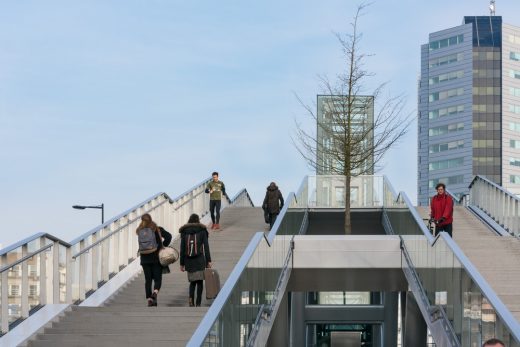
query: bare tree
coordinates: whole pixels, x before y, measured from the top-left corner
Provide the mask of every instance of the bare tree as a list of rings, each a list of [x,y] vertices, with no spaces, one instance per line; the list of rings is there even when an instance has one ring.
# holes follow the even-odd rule
[[[345,213],[344,230],[346,234],[351,234],[350,201],[351,195],[350,186],[352,178],[361,175],[374,173],[385,153],[397,143],[406,134],[413,119],[411,113],[403,115],[405,100],[403,96],[382,96],[385,84],[381,84],[368,94],[362,92],[367,89],[367,78],[374,75],[364,69],[364,63],[369,56],[359,51],[359,46],[362,35],[358,30],[358,21],[367,4],[359,5],[351,23],[352,32],[342,35],[337,33],[336,36],[342,49],[345,62],[345,68],[332,83],[327,77],[319,77],[325,94],[313,108],[297,96],[299,101],[313,121],[317,124],[316,133],[305,130],[300,123],[296,122],[296,134],[293,142],[300,153],[312,168],[316,169],[317,174],[329,174],[345,176]]]

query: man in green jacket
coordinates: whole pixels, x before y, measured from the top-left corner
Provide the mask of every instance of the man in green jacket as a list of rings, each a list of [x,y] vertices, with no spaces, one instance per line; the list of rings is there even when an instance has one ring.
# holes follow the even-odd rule
[[[211,229],[214,230],[220,229],[220,223],[219,225],[220,217],[220,213],[222,196],[226,194],[225,190],[225,186],[223,182],[219,180],[219,176],[218,172],[212,172],[212,181],[209,182],[206,187],[205,192],[210,194],[210,212],[212,223]]]

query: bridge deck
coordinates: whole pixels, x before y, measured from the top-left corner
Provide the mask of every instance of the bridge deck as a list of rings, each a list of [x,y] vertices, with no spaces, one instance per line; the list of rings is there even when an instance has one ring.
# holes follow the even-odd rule
[[[129,346],[185,346],[211,304],[203,298],[202,307],[188,307],[188,283],[186,273],[181,273],[177,262],[171,267],[172,273],[164,275],[162,287],[158,297],[158,307],[147,307],[144,292],[144,277],[141,273],[102,307],[81,307],[75,306],[59,320],[28,344],[30,346],[46,347],[55,346],[94,346],[99,347],[119,345]],[[225,209],[221,219],[222,231],[210,232],[209,242],[214,268],[218,270],[223,285],[256,231],[267,230],[261,208],[244,208],[234,207]]]

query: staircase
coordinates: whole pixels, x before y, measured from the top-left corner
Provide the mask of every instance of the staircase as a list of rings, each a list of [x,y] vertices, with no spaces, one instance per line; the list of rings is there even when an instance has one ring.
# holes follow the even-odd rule
[[[462,206],[454,206],[453,239],[506,306],[517,320],[520,321],[520,272],[520,240],[512,236],[499,236],[466,208]],[[429,218],[429,207],[416,207],[422,218]]]
[[[144,290],[144,277],[142,273],[135,278],[105,303],[104,307],[88,307],[74,306],[59,319],[26,345],[40,347],[63,346],[90,346],[103,347],[124,345],[125,347],[138,346],[156,347],[165,346],[185,346],[213,301],[203,298],[202,307],[188,307],[188,283],[186,273],[180,273],[178,262],[170,267],[172,273],[163,275],[162,287],[158,297],[158,307],[147,307]],[[222,286],[227,279],[255,232],[266,230],[266,225],[263,219],[263,213],[260,208],[242,207],[225,208],[221,221],[222,231],[210,231],[209,241],[213,267],[219,271]],[[178,240],[175,245],[178,249]]]

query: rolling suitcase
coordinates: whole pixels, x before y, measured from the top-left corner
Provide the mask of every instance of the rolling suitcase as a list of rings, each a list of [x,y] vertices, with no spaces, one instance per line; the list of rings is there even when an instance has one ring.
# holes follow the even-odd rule
[[[211,268],[206,268],[204,271],[204,277],[206,286],[206,299],[212,299],[216,298],[217,295],[220,290],[220,280],[218,272],[215,269]]]

